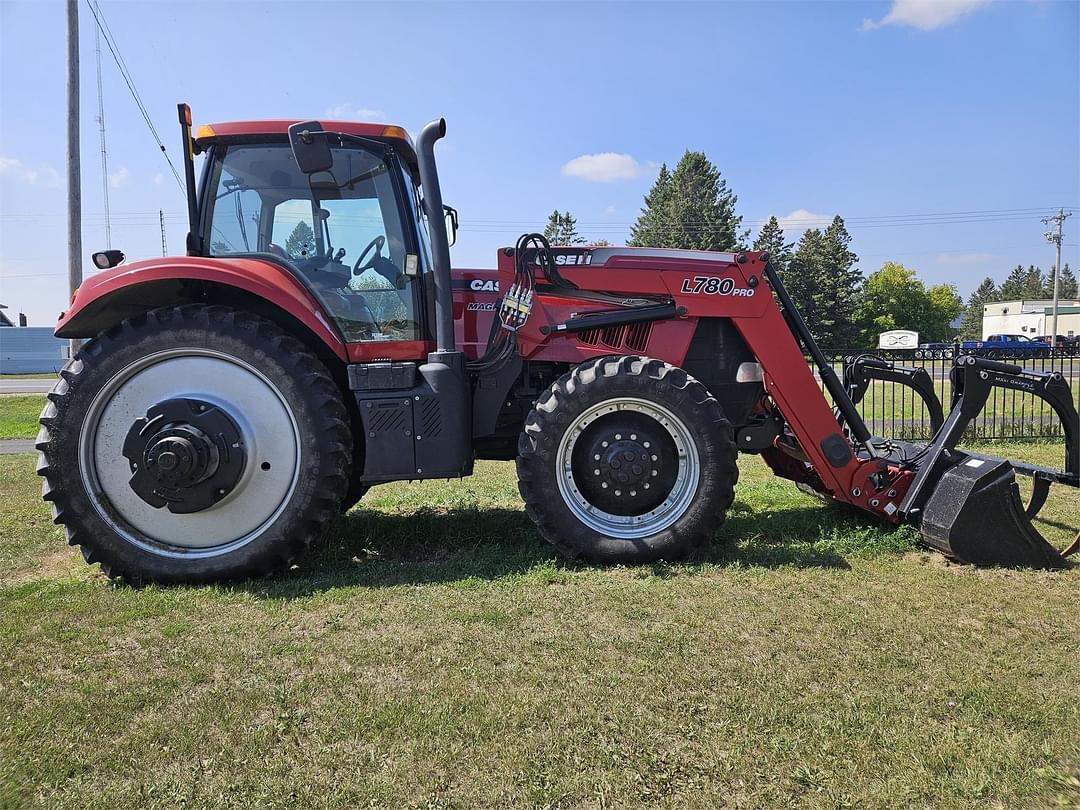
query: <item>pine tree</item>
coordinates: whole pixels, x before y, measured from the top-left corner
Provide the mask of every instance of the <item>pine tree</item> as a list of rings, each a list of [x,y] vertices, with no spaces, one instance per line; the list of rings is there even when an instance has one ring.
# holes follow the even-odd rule
[[[782,274],[786,269],[793,254],[793,243],[786,243],[783,230],[775,216],[771,216],[761,229],[753,244],[753,250],[768,252],[774,268]]]
[[[1008,275],[998,291],[999,296],[998,300],[1006,301],[1023,299],[1026,288],[1027,278],[1027,272],[1022,265],[1017,265]]]
[[[821,326],[823,314],[829,303],[826,299],[823,281],[823,258],[824,248],[822,232],[818,229],[808,229],[803,233],[783,275],[784,284],[815,338],[821,342],[824,336],[821,330]]]
[[[644,199],[645,204],[637,221],[631,229],[631,237],[627,245],[642,247],[660,247],[666,244],[668,222],[667,218],[672,189],[671,175],[665,164],[662,164],[656,181]]]
[[[1058,284],[1059,288],[1058,293],[1060,299],[1075,299],[1077,296],[1077,280],[1068,263],[1063,265]],[[1054,295],[1054,276],[1053,267],[1047,274],[1045,280],[1044,289],[1042,297],[1046,299],[1052,299]]]
[[[971,295],[964,313],[961,329],[961,338],[965,340],[978,340],[982,338],[983,307],[987,303],[1003,299],[992,278],[986,277]]]
[[[834,348],[850,348],[856,344],[858,337],[858,326],[856,322],[855,313],[859,300],[859,292],[864,280],[857,267],[858,257],[850,248],[851,237],[842,218],[837,215],[823,233],[823,289],[833,303],[826,311],[826,319],[819,328],[825,336],[824,341]]]
[[[1059,281],[1059,297],[1062,299],[1075,299],[1080,298],[1080,290],[1078,290],[1078,281],[1068,263],[1065,263],[1062,268]]]
[[[313,229],[305,221],[299,221],[287,238],[284,250],[294,259],[306,257],[313,255],[315,251],[315,241]]]
[[[665,166],[661,167],[659,177],[645,199],[645,206],[631,231],[630,245],[692,249],[711,251],[732,251],[742,249],[750,231],[740,231],[742,218],[734,212],[737,199],[718,170],[703,153],[687,150],[670,176]]]
[[[565,246],[583,244],[587,241],[576,232],[576,219],[567,211],[561,214],[557,209],[550,216],[544,231],[544,236],[551,245]]]
[[[1037,300],[1044,297],[1045,286],[1042,273],[1040,269],[1034,265],[1030,265],[1024,276],[1024,290],[1023,299],[1028,300]]]

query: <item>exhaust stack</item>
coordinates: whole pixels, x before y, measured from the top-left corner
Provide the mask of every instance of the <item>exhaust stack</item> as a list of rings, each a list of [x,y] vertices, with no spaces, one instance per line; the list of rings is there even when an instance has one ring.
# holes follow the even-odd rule
[[[416,145],[420,177],[423,191],[424,203],[431,240],[435,294],[436,336],[438,352],[453,352],[455,348],[449,243],[443,213],[443,203],[434,153],[434,143],[446,135],[446,120],[441,118],[427,124],[419,135]]]

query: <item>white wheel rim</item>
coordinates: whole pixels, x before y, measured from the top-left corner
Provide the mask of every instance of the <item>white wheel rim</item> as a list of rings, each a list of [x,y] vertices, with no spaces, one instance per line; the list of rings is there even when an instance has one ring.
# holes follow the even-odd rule
[[[586,410],[564,432],[558,448],[556,476],[563,501],[579,521],[600,534],[619,539],[642,539],[663,531],[684,515],[696,495],[700,481],[700,462],[697,447],[686,424],[669,409],[644,399],[627,397],[607,400]],[[639,515],[616,515],[596,507],[583,495],[576,481],[572,461],[575,445],[586,428],[598,419],[620,411],[632,411],[650,417],[658,423],[674,442],[678,456],[678,471],[673,486],[664,501],[652,510]]]
[[[157,555],[191,558],[224,555],[256,539],[278,518],[296,487],[300,466],[301,447],[299,433],[291,408],[278,389],[260,371],[235,357],[208,349],[189,347],[169,350],[146,356],[122,370],[101,389],[86,412],[79,438],[79,465],[86,490],[99,516],[127,541]],[[147,503],[130,488],[131,466],[121,451],[130,426],[156,404],[176,397],[203,400],[225,411],[240,430],[247,459],[243,474],[225,498],[203,511],[179,515]]]

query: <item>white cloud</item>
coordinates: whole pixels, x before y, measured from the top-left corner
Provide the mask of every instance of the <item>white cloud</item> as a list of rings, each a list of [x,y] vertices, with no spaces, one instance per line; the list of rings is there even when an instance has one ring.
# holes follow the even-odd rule
[[[125,167],[120,167],[118,170],[109,174],[109,182],[111,187],[118,188],[127,184],[130,178],[129,170]]]
[[[646,168],[633,157],[627,154],[608,152],[582,155],[567,162],[562,168],[563,175],[579,178],[594,182],[613,182],[621,180],[633,179],[641,175]]]
[[[994,254],[986,253],[961,253],[957,254],[941,254],[935,257],[935,262],[940,264],[949,265],[965,265],[985,263],[991,261],[995,258]]]
[[[862,24],[862,31],[870,30],[890,25],[909,26],[925,31],[933,30],[947,26],[990,4],[991,0],[893,0],[893,4],[886,16],[877,21],[866,18]]]
[[[385,122],[387,117],[384,111],[370,108],[356,107],[349,101],[326,108],[325,114],[329,119],[348,120],[367,122]]]
[[[814,213],[804,208],[799,208],[784,216],[777,217],[779,223],[785,232],[800,232],[812,228],[827,227],[832,221],[834,215]]]
[[[154,185],[159,186],[163,184],[164,180],[164,176],[162,173],[158,173],[153,176],[152,181]]]
[[[15,158],[0,156],[0,175],[12,177],[21,182],[28,185],[38,185],[48,188],[58,188],[61,184],[61,178],[57,170],[48,164],[42,163],[32,167]]]

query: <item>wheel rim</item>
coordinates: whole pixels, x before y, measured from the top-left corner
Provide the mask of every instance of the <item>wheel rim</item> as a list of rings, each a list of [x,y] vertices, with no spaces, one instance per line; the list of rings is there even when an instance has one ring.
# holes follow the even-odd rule
[[[663,531],[682,517],[695,497],[700,481],[700,462],[697,447],[686,424],[670,410],[651,401],[627,397],[607,400],[588,409],[578,416],[562,435],[557,455],[557,476],[560,493],[566,505],[582,523],[601,534],[620,539],[641,539]]]
[[[293,411],[278,389],[261,372],[239,359],[217,351],[192,347],[155,353],[132,363],[108,381],[86,411],[79,439],[79,465],[86,490],[99,516],[127,541],[156,555],[180,557],[210,557],[228,553],[257,539],[278,518],[295,489],[299,476],[301,443]],[[146,502],[131,486],[134,468],[121,449],[133,423],[160,403],[180,399],[205,402],[227,415],[237,428],[246,461],[243,472],[219,501],[200,511],[180,515]]]

